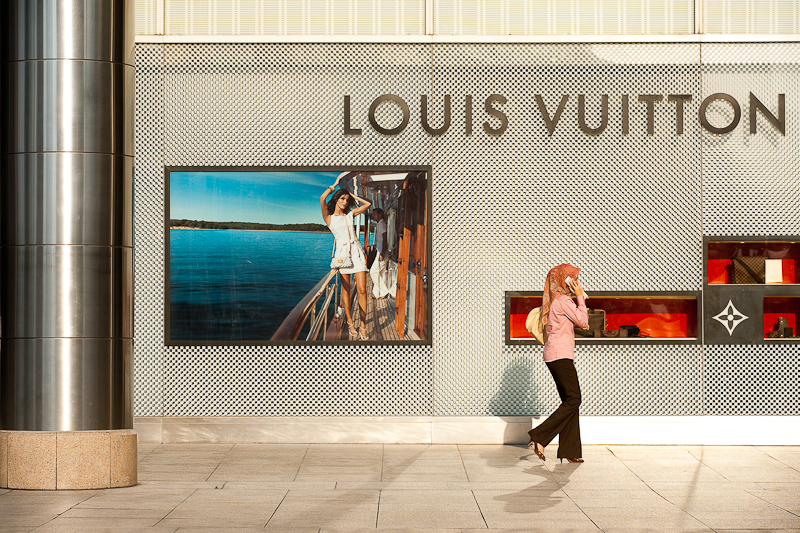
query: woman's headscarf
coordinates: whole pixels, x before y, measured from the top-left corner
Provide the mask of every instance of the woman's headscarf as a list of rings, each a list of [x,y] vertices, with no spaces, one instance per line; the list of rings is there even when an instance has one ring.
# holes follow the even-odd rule
[[[542,325],[542,329],[547,324],[550,308],[552,303],[559,295],[563,294],[569,296],[570,290],[565,281],[567,277],[571,277],[573,280],[577,280],[580,269],[570,264],[562,264],[553,268],[548,272],[544,289],[540,318]]]

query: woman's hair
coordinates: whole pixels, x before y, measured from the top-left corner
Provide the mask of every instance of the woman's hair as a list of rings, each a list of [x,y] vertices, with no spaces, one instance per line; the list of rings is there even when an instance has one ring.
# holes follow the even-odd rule
[[[335,192],[331,198],[327,203],[327,208],[329,215],[333,215],[335,211],[336,204],[341,196],[345,195],[349,196],[344,212],[346,214],[351,210],[355,203],[355,201],[351,193],[347,189],[341,188]]]

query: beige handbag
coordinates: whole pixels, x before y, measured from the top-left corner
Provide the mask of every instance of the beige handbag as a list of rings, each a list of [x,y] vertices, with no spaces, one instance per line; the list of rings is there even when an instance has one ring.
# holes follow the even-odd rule
[[[541,307],[538,307],[531,310],[528,315],[526,321],[526,328],[531,335],[540,343],[544,345],[547,339],[547,335],[545,329],[542,327],[540,319],[541,311]]]

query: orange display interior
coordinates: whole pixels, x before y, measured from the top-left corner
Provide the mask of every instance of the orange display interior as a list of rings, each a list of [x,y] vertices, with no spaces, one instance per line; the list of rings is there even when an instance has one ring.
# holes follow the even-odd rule
[[[769,333],[776,329],[780,317],[787,318],[789,327],[793,328],[793,335],[798,337],[796,322],[798,314],[800,314],[800,297],[764,297],[763,330],[765,336]]]
[[[617,330],[623,325],[636,325],[642,330],[642,334],[656,338],[684,338],[697,336],[697,301],[693,298],[678,298],[652,297],[648,298],[638,297],[592,297],[587,302],[588,307],[606,310],[607,330]],[[541,297],[512,297],[510,304],[510,326],[512,339],[533,339],[525,328],[528,311],[541,305]]]
[[[795,284],[797,277],[797,267],[800,263],[800,243],[783,241],[777,242],[752,242],[727,241],[723,242],[708,242],[707,274],[709,284],[733,284],[733,266],[731,257],[764,256],[770,259],[782,259],[782,284]]]

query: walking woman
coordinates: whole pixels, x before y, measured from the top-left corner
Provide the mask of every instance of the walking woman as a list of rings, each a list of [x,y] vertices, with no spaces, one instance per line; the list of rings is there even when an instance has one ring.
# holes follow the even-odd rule
[[[357,337],[361,340],[369,340],[366,322],[367,301],[366,288],[366,278],[367,268],[365,254],[354,228],[354,217],[364,213],[372,204],[366,200],[355,196],[345,189],[340,189],[334,193],[332,198],[326,202],[327,198],[333,193],[341,178],[339,175],[334,184],[328,187],[320,197],[320,203],[323,219],[335,238],[337,256],[342,247],[349,247],[353,267],[339,269],[342,282],[342,295],[349,333],[351,340]],[[359,303],[360,325],[357,333],[352,314],[352,306],[350,297],[352,274],[355,278]],[[356,201],[361,205],[353,209]]]
[[[588,314],[585,302],[586,297],[578,278],[580,269],[568,264],[562,264],[550,270],[547,276],[543,297],[540,319],[546,335],[543,358],[555,382],[562,404],[542,424],[529,431],[530,439],[529,445],[541,460],[545,461],[544,448],[559,434],[559,442],[557,457],[563,462],[564,458],[573,463],[583,463],[579,421],[579,408],[581,401],[581,393],[574,362],[574,326],[588,329]],[[570,290],[577,295],[577,307],[570,296]]]

